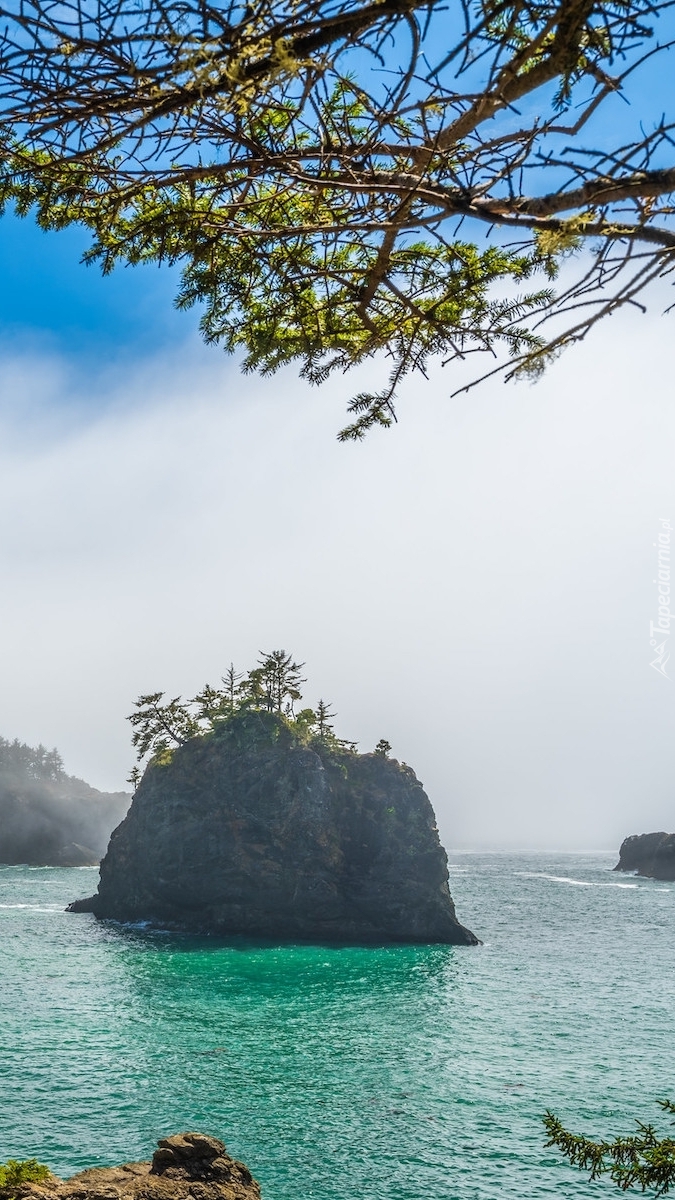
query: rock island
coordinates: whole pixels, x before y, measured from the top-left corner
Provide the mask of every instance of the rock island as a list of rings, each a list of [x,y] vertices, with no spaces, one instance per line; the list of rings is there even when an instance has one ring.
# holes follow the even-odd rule
[[[373,753],[363,754],[334,734],[329,706],[321,699],[316,710],[305,708],[295,715],[293,705],[300,699],[301,667],[282,651],[274,651],[243,679],[231,668],[220,689],[208,685],[191,701],[163,701],[161,692],[140,697],[131,719],[139,757],[150,756],[127,816],[113,833],[101,869],[98,894],[69,908],[122,922],[148,922],[189,932],[271,939],[364,943],[405,942],[476,944],[478,939],[458,921],[449,889],[447,857],[441,844],[431,804],[412,768],[389,757],[390,745],[383,738]]]
[[[431,803],[412,769],[380,754],[357,754],[323,745],[304,745],[284,720],[272,713],[242,712],[205,737],[195,737],[176,749],[168,762],[148,765],[126,818],[112,834],[95,897],[72,904],[70,909],[124,922],[148,921],[186,931],[270,938],[360,942],[404,941],[476,944],[476,937],[458,922],[449,889],[447,856],[440,842]]]
[[[636,873],[643,876],[665,881],[675,881],[675,835],[664,832],[656,832],[648,834],[634,835],[625,838],[621,846],[619,862],[614,870]]]

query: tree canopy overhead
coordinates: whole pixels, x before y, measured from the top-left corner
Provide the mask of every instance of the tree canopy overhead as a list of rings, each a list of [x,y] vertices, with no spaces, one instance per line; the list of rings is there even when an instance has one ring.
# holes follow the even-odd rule
[[[635,298],[651,281],[671,270],[675,245],[673,123],[669,114],[641,126],[641,110],[621,103],[633,84],[672,50],[667,31],[672,0],[250,0],[8,0],[0,26],[0,200],[34,212],[46,229],[84,223],[94,235],[89,257],[110,270],[116,262],[158,260],[183,264],[179,305],[203,304],[202,329],[207,340],[245,351],[244,368],[269,372],[294,359],[313,383],[382,351],[391,359],[390,381],[380,392],[354,397],[343,437],[360,437],[371,425],[392,423],[394,394],[401,377],[440,354],[446,361],[487,350],[507,371],[536,373],[566,344],[583,336],[599,318]],[[577,251],[578,260],[556,293],[551,286],[561,259]]]

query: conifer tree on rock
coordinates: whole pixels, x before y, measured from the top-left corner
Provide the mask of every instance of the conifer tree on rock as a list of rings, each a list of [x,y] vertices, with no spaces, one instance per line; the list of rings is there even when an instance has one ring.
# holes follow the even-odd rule
[[[336,714],[330,710],[330,705],[322,699],[319,699],[316,711],[316,723],[318,735],[322,740],[333,733],[333,727],[330,721]]]
[[[271,712],[293,714],[293,704],[302,698],[301,686],[306,680],[300,675],[304,664],[294,662],[291,654],[287,654],[285,650],[277,650],[270,653],[261,652],[258,666],[248,674],[244,691],[244,695]]]

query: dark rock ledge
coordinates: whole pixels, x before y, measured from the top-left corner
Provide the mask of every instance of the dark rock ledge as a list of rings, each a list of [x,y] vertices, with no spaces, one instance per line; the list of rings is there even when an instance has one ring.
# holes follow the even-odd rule
[[[97,1200],[260,1200],[260,1188],[245,1165],[229,1157],[222,1142],[203,1134],[186,1132],[160,1140],[151,1162],[134,1162],[115,1167],[88,1169],[64,1180],[52,1175],[45,1182],[16,1184],[0,1190],[0,1200]]]
[[[648,834],[633,835],[625,839],[621,845],[619,862],[613,870],[636,873],[642,876],[664,881],[675,881],[675,835],[664,832],[656,832]]]

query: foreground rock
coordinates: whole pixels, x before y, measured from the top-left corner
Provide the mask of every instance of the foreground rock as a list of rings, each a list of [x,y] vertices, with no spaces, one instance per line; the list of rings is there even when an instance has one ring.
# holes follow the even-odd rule
[[[613,870],[637,873],[643,876],[665,881],[675,881],[675,834],[656,832],[647,834],[635,835],[626,838],[621,845],[619,862]]]
[[[426,942],[477,944],[475,936],[458,922],[448,885],[447,855],[441,846],[431,805],[413,770],[379,754],[361,755],[320,745],[302,745],[281,718],[257,712],[233,717],[221,731],[186,742],[166,764],[148,767],[125,820],[114,832],[102,865],[98,894],[69,908],[129,923],[142,920],[187,931],[291,940],[354,942]]]
[[[0,1200],[153,1200],[260,1200],[260,1189],[245,1165],[231,1158],[219,1140],[197,1133],[184,1133],[161,1140],[151,1162],[128,1163],[118,1167],[88,1169],[64,1181],[53,1175],[41,1183],[26,1183],[0,1189]]]

